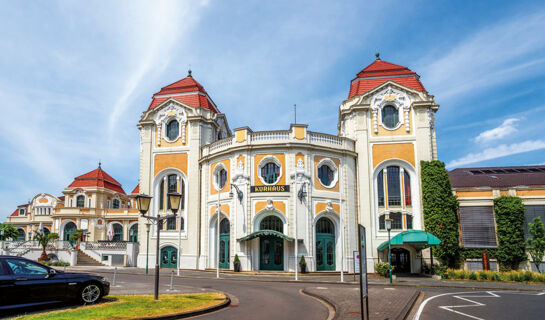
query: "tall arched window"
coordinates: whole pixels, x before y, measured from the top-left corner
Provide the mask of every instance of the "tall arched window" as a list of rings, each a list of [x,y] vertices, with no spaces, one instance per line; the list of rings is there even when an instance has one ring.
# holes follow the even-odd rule
[[[387,173],[388,195],[388,206],[401,206],[401,199],[400,176],[400,168],[397,166],[388,166],[387,169]]]
[[[384,194],[384,179],[383,170],[380,170],[377,176],[377,186],[378,202],[378,206],[380,207],[384,207],[385,203]]]
[[[167,203],[167,208],[170,209],[170,204],[168,203],[168,199],[167,194],[171,192],[178,192],[177,185],[177,177],[179,177],[175,174],[171,174],[167,176],[167,185],[165,188],[165,183],[164,179],[162,179],[160,184],[159,191],[159,209],[163,211],[165,204],[166,201]],[[181,189],[182,196],[181,205],[183,210],[183,182],[182,184],[182,191]]]
[[[405,205],[408,206],[412,206],[411,191],[410,177],[406,170],[405,172],[404,170],[404,191]]]
[[[116,223],[114,224],[113,225],[113,231],[114,235],[113,236],[112,241],[117,242],[119,242],[123,240],[123,228],[121,224]]]
[[[386,106],[382,108],[382,122],[385,127],[391,129],[395,128],[398,125],[399,121],[399,114],[398,109],[392,106]]]
[[[76,206],[78,207],[82,207],[80,208],[84,207],[85,201],[85,196],[83,195],[78,195],[76,198]]]
[[[267,216],[261,221],[260,226],[260,230],[271,230],[281,232],[283,232],[283,223],[281,219],[275,216]]]
[[[169,141],[174,141],[177,137],[178,139],[179,131],[179,122],[176,120],[171,120],[167,125],[167,131],[166,135]]]
[[[138,242],[138,224],[136,223],[132,225],[129,231],[129,241],[132,242]]]
[[[318,233],[331,234],[335,234],[335,231],[334,226],[331,220],[327,218],[323,217],[317,221],[316,228],[316,232]]]

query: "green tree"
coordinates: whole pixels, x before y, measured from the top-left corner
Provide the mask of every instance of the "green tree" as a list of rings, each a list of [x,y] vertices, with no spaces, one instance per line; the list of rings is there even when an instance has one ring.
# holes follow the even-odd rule
[[[49,259],[46,252],[47,245],[52,241],[57,240],[60,236],[56,233],[52,233],[46,234],[45,232],[41,231],[36,231],[34,234],[34,240],[38,242],[42,247],[43,250],[41,255],[38,260],[39,261],[48,261]]]
[[[501,269],[506,271],[511,270],[518,270],[520,263],[526,260],[527,256],[525,251],[524,228],[524,219],[525,209],[520,198],[515,196],[500,196],[494,200],[494,209],[496,217],[496,221],[498,242],[498,249],[496,255]]]
[[[86,230],[82,229],[78,229],[71,235],[70,240],[74,242],[78,242],[82,240],[84,240],[83,239],[85,235]]]
[[[545,227],[543,223],[539,217],[535,217],[532,222],[529,223],[529,232],[530,236],[527,240],[527,250],[532,258],[534,264],[539,272],[541,272],[540,265],[543,261],[545,253]]]
[[[13,239],[11,240],[17,239],[19,232],[13,225],[5,223],[1,224],[0,225],[0,230],[2,230],[4,231],[4,235],[2,237],[0,234],[0,241],[4,241],[8,239]]]
[[[431,161],[421,161],[422,194],[425,230],[437,236],[441,241],[440,245],[434,247],[433,252],[442,264],[452,268],[458,268],[460,261],[460,255],[458,219],[458,201],[452,192],[452,188],[448,173],[443,162],[435,160]]]

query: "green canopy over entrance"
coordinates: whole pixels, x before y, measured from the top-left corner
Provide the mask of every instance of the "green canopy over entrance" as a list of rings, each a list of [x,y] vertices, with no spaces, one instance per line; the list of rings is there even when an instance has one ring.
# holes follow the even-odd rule
[[[238,239],[238,241],[245,241],[253,239],[258,237],[269,236],[274,236],[291,242],[295,240],[294,239],[290,237],[289,237],[282,233],[278,231],[270,230],[261,230],[252,233],[242,238]]]
[[[405,245],[420,246],[424,248],[440,244],[442,242],[437,237],[430,233],[424,231],[416,230],[409,230],[400,233],[393,237],[390,241],[390,245]],[[388,240],[378,246],[377,250],[382,251],[388,248]]]

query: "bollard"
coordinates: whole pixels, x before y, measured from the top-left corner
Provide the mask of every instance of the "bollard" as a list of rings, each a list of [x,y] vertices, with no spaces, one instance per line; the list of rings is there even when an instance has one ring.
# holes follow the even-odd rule
[[[174,271],[171,271],[171,276],[170,285],[170,289],[168,290],[172,291],[174,290],[173,285],[173,283]]]
[[[116,286],[116,279],[117,267],[114,268],[114,273],[113,277],[112,286]]]

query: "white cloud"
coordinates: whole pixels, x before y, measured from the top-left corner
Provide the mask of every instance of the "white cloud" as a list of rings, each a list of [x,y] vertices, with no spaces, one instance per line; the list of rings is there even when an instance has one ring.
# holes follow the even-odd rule
[[[481,152],[475,153],[471,153],[461,158],[452,161],[447,164],[447,168],[452,168],[461,166],[473,163],[477,163],[482,161],[499,158],[512,155],[541,149],[545,149],[545,140],[528,140],[523,142],[510,144],[510,145],[503,144],[495,147],[485,149]]]
[[[489,142],[495,140],[499,140],[517,131],[516,124],[521,119],[515,118],[509,118],[504,121],[501,125],[497,127],[480,133],[475,139],[476,142],[482,143]]]

